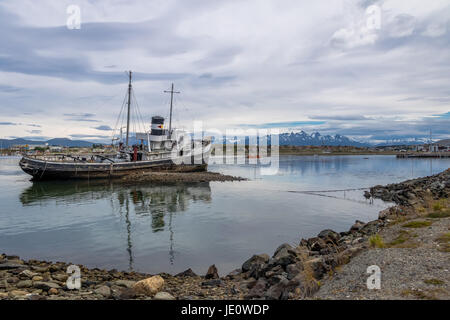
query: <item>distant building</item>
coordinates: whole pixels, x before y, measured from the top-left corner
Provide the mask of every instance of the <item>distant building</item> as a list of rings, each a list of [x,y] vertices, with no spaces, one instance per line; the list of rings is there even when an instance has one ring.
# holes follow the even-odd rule
[[[50,146],[49,149],[51,152],[59,152],[63,151],[63,147],[59,146]]]

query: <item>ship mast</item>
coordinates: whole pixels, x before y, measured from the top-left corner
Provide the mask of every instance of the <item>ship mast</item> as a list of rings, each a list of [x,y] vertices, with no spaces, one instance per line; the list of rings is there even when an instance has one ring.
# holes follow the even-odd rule
[[[179,93],[181,92],[174,91],[174,85],[172,82],[171,86],[171,90],[169,91],[163,91],[166,93],[171,93],[170,108],[169,126],[169,140],[171,137],[171,128],[172,118],[173,100],[173,94],[175,93]]]
[[[131,82],[132,76],[132,71],[129,71],[129,77],[128,96],[128,101],[127,105],[128,105],[127,119],[126,138],[126,146],[130,145],[129,144],[129,134],[130,116],[131,98],[131,94],[132,86]]]

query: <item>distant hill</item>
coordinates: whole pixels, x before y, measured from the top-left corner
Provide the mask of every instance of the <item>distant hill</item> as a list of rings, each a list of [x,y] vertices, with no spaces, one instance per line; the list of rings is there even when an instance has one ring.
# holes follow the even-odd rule
[[[0,139],[0,144],[1,148],[7,148],[11,147],[15,145],[42,145],[46,143],[50,146],[78,147],[92,147],[93,143],[91,142],[80,140],[73,140],[66,138],[56,138],[45,141],[38,141],[30,140],[19,138],[15,139]]]

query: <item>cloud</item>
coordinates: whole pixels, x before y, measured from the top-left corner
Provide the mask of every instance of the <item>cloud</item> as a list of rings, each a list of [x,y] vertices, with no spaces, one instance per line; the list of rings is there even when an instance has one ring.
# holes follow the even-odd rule
[[[345,133],[353,137],[364,137],[388,135],[427,135],[431,126],[436,135],[449,136],[448,118],[435,116],[448,113],[450,100],[450,39],[449,34],[450,6],[447,1],[343,0],[330,2],[268,1],[191,1],[187,2],[130,0],[104,3],[87,0],[77,1],[82,10],[81,30],[68,30],[65,25],[68,0],[57,1],[5,0],[0,3],[0,27],[2,38],[0,53],[0,105],[3,123],[15,123],[0,126],[0,136],[27,135],[27,123],[46,124],[41,128],[43,136],[66,136],[84,134],[115,123],[127,89],[126,70],[134,70],[133,87],[144,119],[148,122],[152,115],[168,113],[168,96],[162,92],[173,82],[181,94],[175,97],[174,124],[190,129],[194,120],[201,120],[209,126],[223,129],[231,127],[308,127],[326,134]],[[381,9],[381,28],[371,28],[367,7],[375,5]]]
[[[277,128],[294,127],[298,127],[308,125],[319,125],[327,123],[324,121],[291,121],[287,122],[276,122],[272,123],[252,124],[241,124],[240,127],[257,128]]]
[[[75,138],[89,138],[106,139],[111,138],[111,136],[104,135],[86,134],[71,134],[70,137]]]
[[[109,131],[113,130],[110,126],[106,125],[100,125],[102,126],[95,127],[95,129],[103,131]]]
[[[309,116],[310,119],[325,120],[336,120],[345,121],[364,120],[371,120],[368,117],[360,115],[334,115],[336,116],[328,115],[318,115],[316,116]]]

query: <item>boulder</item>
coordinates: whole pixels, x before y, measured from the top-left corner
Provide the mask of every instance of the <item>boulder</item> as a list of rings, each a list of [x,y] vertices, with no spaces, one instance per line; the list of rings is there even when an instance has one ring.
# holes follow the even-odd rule
[[[111,295],[111,290],[108,286],[104,285],[94,290],[95,293],[100,295],[106,298],[109,298]]]
[[[198,275],[196,274],[195,274],[191,268],[188,269],[175,275],[177,277],[195,277]]]
[[[242,267],[242,271],[245,272],[249,271],[254,268],[252,267],[255,265],[257,265],[264,264],[268,262],[270,258],[267,254],[257,254],[259,255],[254,255],[249,259],[243,263]]]
[[[324,239],[327,242],[332,242],[336,244],[337,244],[340,238],[341,238],[340,234],[330,229],[325,229],[318,234],[318,238]]]
[[[352,232],[356,232],[363,228],[365,225],[365,223],[361,221],[357,220],[356,219],[355,224],[353,224],[350,230]]]
[[[114,282],[115,285],[128,288],[133,288],[133,287],[136,283],[136,281],[128,280],[118,280]]]
[[[41,289],[47,291],[51,289],[52,288],[58,289],[62,288],[57,284],[52,282],[48,282],[38,281],[36,282],[34,282],[33,287],[39,289]]]
[[[287,266],[289,264],[295,263],[296,257],[297,259],[296,252],[293,247],[288,244],[283,244],[276,250],[273,256],[273,259],[275,263],[283,266]]]
[[[280,279],[277,283],[273,285],[267,290],[265,294],[265,298],[271,300],[276,300],[280,299],[283,292],[285,288],[289,283],[289,281],[288,280],[284,278],[285,279]]]
[[[297,274],[303,270],[303,264],[299,262],[298,263],[292,264],[287,265],[286,267],[287,279],[290,280],[296,276]]]
[[[205,276],[205,279],[217,279],[219,278],[218,271],[215,265],[214,264],[209,267],[207,272]]]
[[[140,281],[134,284],[133,288],[136,293],[145,295],[150,296],[154,295],[161,290],[164,285],[164,280],[161,276],[157,275]]]
[[[258,280],[253,286],[245,297],[245,299],[249,299],[260,298],[264,296],[267,285],[267,281],[261,278],[262,279],[258,279]]]

